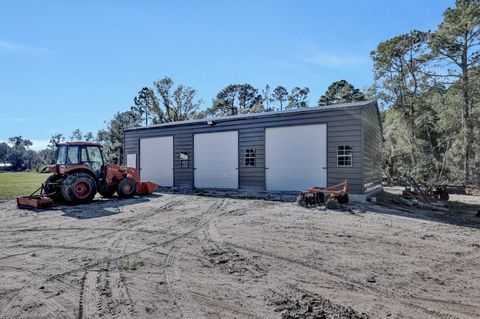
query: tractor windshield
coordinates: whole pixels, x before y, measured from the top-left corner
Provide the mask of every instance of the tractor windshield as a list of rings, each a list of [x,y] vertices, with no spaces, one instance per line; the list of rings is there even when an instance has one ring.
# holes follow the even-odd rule
[[[56,164],[60,165],[65,164],[66,160],[67,148],[67,146],[61,146],[57,148]]]
[[[94,171],[97,176],[101,175],[104,162],[103,161],[103,157],[100,148],[97,146],[85,146],[87,147],[82,147],[81,154],[81,160],[82,164],[86,164],[87,165]]]

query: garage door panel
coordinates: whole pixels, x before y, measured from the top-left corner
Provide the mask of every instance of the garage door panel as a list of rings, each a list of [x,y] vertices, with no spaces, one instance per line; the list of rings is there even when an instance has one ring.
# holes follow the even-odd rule
[[[286,191],[299,191],[304,190],[312,186],[326,186],[326,125],[321,124],[319,125],[312,125],[281,127],[271,128],[266,129],[266,182],[267,190]]]
[[[169,187],[173,186],[174,181],[173,178],[173,136],[163,136],[165,137],[146,138],[140,140],[140,172],[142,180],[147,180],[158,184],[161,186]]]
[[[195,187],[202,188],[238,188],[238,131],[229,131],[227,132],[205,133],[194,135],[194,171]]]

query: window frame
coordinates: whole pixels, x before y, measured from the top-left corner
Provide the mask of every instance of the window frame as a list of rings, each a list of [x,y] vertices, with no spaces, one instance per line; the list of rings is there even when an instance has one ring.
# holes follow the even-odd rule
[[[243,163],[244,167],[250,167],[248,168],[255,167],[256,167],[256,149],[251,147],[244,149],[244,154]]]
[[[189,168],[189,152],[185,151],[181,151],[180,153],[179,151],[179,164],[180,168]],[[187,158],[188,159],[182,159],[182,154],[186,154]],[[186,162],[186,166],[184,165]]]
[[[76,165],[81,164],[80,161],[80,147],[77,145],[67,145],[67,149],[65,161],[64,165]],[[73,149],[76,149],[77,154],[76,158],[77,158],[75,162],[69,162],[70,158],[70,151],[74,152],[73,151]]]
[[[337,145],[337,167],[352,167],[353,165],[353,147],[349,144],[343,144],[341,145]],[[340,164],[340,158],[342,158],[343,164]],[[350,164],[345,164],[349,159]],[[346,151],[350,151],[347,155]],[[346,150],[347,146],[350,149]]]

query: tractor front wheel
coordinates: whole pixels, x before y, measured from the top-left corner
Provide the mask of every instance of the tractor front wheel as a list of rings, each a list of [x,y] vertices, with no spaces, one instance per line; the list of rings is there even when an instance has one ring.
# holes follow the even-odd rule
[[[135,180],[131,178],[127,177],[124,178],[118,182],[117,187],[117,193],[119,197],[124,198],[130,198],[135,195],[136,191],[137,184]]]
[[[96,183],[94,178],[88,174],[79,172],[67,176],[64,181],[61,190],[63,196],[67,203],[72,204],[82,204],[91,202],[95,196],[96,192]]]

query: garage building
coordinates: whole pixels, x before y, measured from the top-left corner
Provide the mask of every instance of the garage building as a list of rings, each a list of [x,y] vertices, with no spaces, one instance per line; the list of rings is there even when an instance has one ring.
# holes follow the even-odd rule
[[[139,168],[143,180],[150,180],[164,187],[191,188],[243,189],[273,192],[300,191],[312,186],[330,186],[348,179],[351,197],[363,199],[381,188],[381,150],[382,138],[380,117],[376,101],[369,101],[290,110],[231,116],[218,118],[169,123],[124,130],[125,159],[128,166]]]

